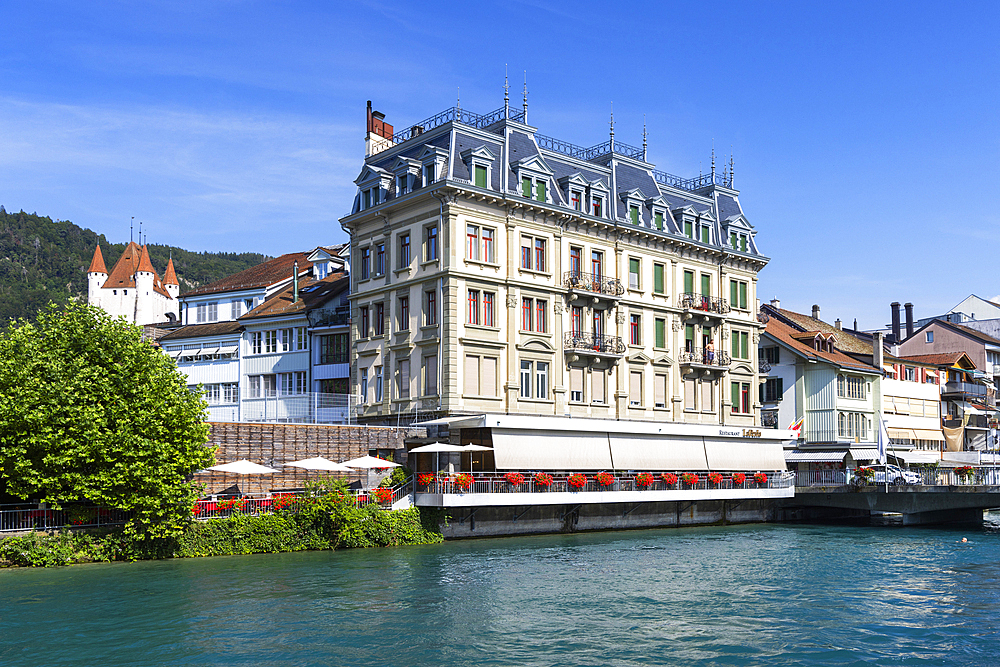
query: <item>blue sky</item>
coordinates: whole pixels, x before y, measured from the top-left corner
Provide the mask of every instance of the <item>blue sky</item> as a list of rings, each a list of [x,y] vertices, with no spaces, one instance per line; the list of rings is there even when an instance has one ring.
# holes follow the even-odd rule
[[[143,221],[149,240],[195,250],[282,253],[346,239],[336,220],[348,211],[363,156],[364,108],[368,98],[399,128],[453,105],[460,88],[462,106],[482,113],[501,106],[504,65],[509,64],[516,103],[527,69],[530,120],[542,133],[587,146],[606,140],[612,101],[618,140],[639,146],[645,114],[651,160],[662,170],[688,177],[708,168],[713,142],[719,156],[735,155],[736,185],[762,251],[773,259],[760,276],[760,298],[780,297],[782,306],[805,312],[816,302],[829,322],[838,317],[869,329],[887,322],[889,301],[913,301],[918,318],[945,311],[972,292],[988,299],[1000,294],[992,247],[1000,231],[1000,123],[998,113],[1000,3],[858,2],[629,3],[241,2],[34,2],[0,6],[4,37],[0,44],[0,205],[74,221],[120,242],[128,238],[130,217]]]

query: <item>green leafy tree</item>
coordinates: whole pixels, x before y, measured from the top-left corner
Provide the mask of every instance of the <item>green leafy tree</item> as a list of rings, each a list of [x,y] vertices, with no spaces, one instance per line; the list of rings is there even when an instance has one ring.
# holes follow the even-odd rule
[[[212,464],[214,451],[207,447],[208,427],[204,420],[205,401],[186,389],[186,381],[171,360],[143,340],[141,328],[111,318],[99,309],[75,304],[62,307],[50,304],[33,323],[21,320],[0,336],[0,479],[9,494],[22,498],[35,498],[57,505],[85,501],[136,512],[128,530],[137,535],[158,537],[176,534],[189,520],[197,491],[189,480],[192,472]]]

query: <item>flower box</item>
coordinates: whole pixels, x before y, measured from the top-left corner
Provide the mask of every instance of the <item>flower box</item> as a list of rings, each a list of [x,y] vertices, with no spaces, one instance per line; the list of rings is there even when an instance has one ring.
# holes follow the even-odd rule
[[[734,473],[732,476],[732,480],[735,485],[740,485],[740,486],[744,484],[746,480],[746,475],[743,473]]]
[[[640,473],[635,476],[635,483],[638,489],[647,489],[652,486],[654,482],[654,478],[652,474],[648,472]]]
[[[678,480],[678,475],[671,473],[663,473],[660,477],[662,482],[669,487],[673,487],[677,484]]]
[[[717,486],[722,483],[723,477],[721,473],[716,472],[708,473],[708,479],[710,483]]]
[[[383,505],[389,504],[392,500],[393,493],[391,488],[379,487],[371,491],[371,494],[377,502]]]
[[[419,486],[424,486],[424,487],[432,485],[436,480],[436,475],[432,473],[423,473],[418,475],[417,480]]]
[[[510,486],[517,487],[521,485],[525,482],[525,478],[523,474],[515,472],[509,472],[504,475],[505,480]]]
[[[688,486],[693,486],[699,484],[699,475],[692,473],[684,473],[679,477],[683,483]]]
[[[571,475],[567,479],[567,483],[570,488],[574,490],[581,490],[587,483],[587,478],[584,474],[576,473]]]
[[[455,478],[454,483],[457,488],[462,492],[467,491],[471,488],[474,482],[474,479],[472,475],[467,473],[461,473]]]
[[[762,472],[759,472],[754,474],[753,478],[755,482],[759,485],[766,485],[768,481],[768,478],[766,474]]]
[[[536,488],[543,490],[547,490],[553,483],[553,478],[551,474],[542,472],[538,472],[533,475],[533,482]]]
[[[606,488],[610,487],[614,484],[616,480],[613,474],[606,472],[599,472],[595,477],[598,484],[601,488]]]

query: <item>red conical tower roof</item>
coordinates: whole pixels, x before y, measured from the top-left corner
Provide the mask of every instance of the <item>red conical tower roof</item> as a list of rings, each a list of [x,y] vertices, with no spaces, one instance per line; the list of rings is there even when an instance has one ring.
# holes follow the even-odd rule
[[[179,286],[176,276],[174,267],[171,258],[168,262],[163,283],[165,285],[175,285]]]
[[[107,274],[107,270],[104,262],[102,253],[99,244],[97,246],[89,268],[87,273],[102,273]]]
[[[152,265],[147,248],[145,245],[141,247],[141,254],[139,264],[135,272],[141,272],[156,273]]]

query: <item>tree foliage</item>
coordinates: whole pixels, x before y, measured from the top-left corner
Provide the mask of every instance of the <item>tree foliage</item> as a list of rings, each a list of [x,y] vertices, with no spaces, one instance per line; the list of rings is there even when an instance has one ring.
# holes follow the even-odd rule
[[[62,309],[52,304],[39,314],[36,322],[19,321],[0,336],[0,481],[13,497],[39,499],[57,506],[83,501],[136,512],[129,529],[138,534],[158,536],[174,534],[190,520],[191,508],[198,493],[188,480],[191,473],[212,463],[213,451],[206,447],[208,427],[204,420],[205,401],[186,389],[186,380],[169,359],[142,340],[141,328],[111,318],[99,309],[73,303]]]
[[[50,300],[61,305],[73,300],[87,302],[87,272],[96,246],[100,244],[108,270],[112,268],[124,251],[126,243],[111,243],[102,235],[69,222],[23,212],[8,213],[0,206],[0,328],[18,318],[32,319]],[[152,262],[162,277],[169,259],[173,259],[182,292],[221,279],[267,260],[267,256],[256,253],[223,253],[193,252],[167,245],[149,244],[148,248]]]

